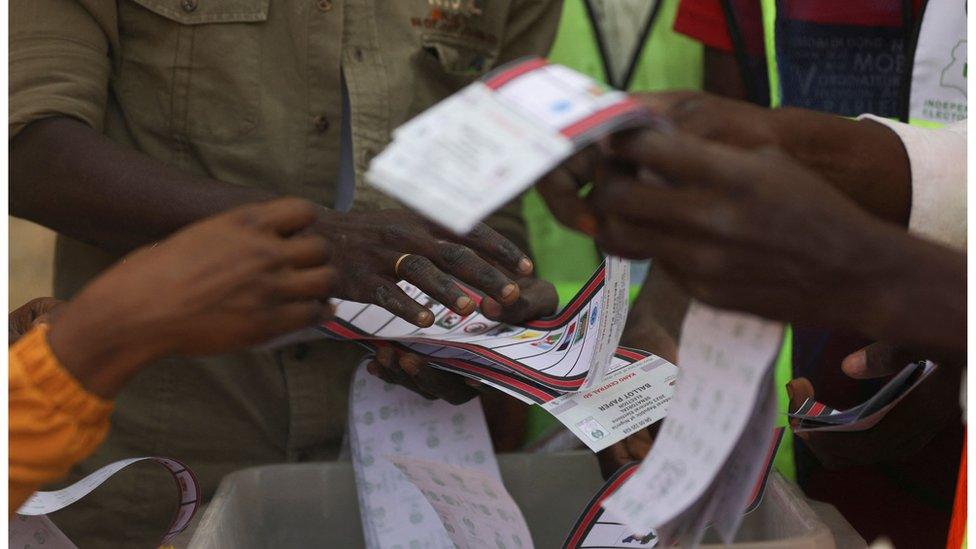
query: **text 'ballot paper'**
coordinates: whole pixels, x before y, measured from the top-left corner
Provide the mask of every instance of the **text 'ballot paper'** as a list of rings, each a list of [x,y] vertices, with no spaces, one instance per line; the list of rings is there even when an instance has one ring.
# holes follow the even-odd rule
[[[395,466],[417,487],[436,511],[453,543],[460,549],[490,548],[495,549],[528,549],[533,547],[532,538],[522,513],[499,479],[470,468],[450,466],[434,461],[398,456],[388,456]]]
[[[604,505],[610,514],[639,533],[655,527],[664,539],[673,539],[675,525],[693,525],[692,530],[703,530],[710,516],[702,516],[706,511],[707,495],[714,493],[716,482],[756,414],[757,407],[762,408],[768,375],[779,348],[783,330],[781,324],[747,315],[717,310],[694,302],[686,315],[679,350],[679,370],[677,386],[665,421],[652,449],[636,473]]]
[[[417,116],[393,132],[394,141],[371,162],[365,177],[367,182],[406,204],[426,217],[459,234],[467,233],[480,221],[522,192],[578,149],[613,131],[641,125],[648,126],[654,121],[648,110],[630,97],[571,69],[535,57],[508,63]]]
[[[653,355],[618,370],[593,389],[566,394],[541,406],[560,421],[593,451],[597,452],[609,446],[608,441],[616,442],[662,419],[667,411],[677,376],[677,367],[662,358]]]
[[[454,545],[436,513],[426,499],[385,456],[394,455],[424,458],[445,465],[463,466],[495,479],[501,478],[479,398],[457,406],[441,401],[428,400],[405,388],[389,384],[367,373],[365,360],[354,373],[350,394],[349,438],[366,546],[370,549],[379,549],[399,546],[432,549],[452,549]]]

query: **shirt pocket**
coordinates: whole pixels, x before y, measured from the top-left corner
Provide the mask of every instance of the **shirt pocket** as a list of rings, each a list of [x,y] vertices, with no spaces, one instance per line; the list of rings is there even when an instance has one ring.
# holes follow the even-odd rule
[[[423,47],[426,52],[439,66],[441,71],[454,76],[469,77],[478,77],[486,73],[497,64],[499,53],[499,46],[448,35],[435,33],[425,33],[421,38]]]
[[[260,101],[261,34],[268,17],[269,0],[121,0],[119,4],[120,64],[113,82],[121,110],[137,138],[148,133],[158,138],[171,137],[178,148],[188,141],[219,144],[234,142],[253,133],[257,125]]]

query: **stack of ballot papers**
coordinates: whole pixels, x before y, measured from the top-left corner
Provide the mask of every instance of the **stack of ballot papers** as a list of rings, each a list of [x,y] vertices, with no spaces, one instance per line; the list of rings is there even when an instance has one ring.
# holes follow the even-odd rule
[[[877,393],[867,401],[848,410],[838,411],[811,398],[804,402],[797,411],[789,414],[791,418],[800,420],[794,432],[815,431],[857,431],[869,429],[879,422],[895,405],[916,387],[936,369],[936,365],[929,361],[920,361],[908,365],[894,377]]]
[[[656,532],[652,530],[644,534],[635,534],[624,524],[613,519],[602,507],[602,503],[624,484],[637,469],[639,462],[631,462],[618,470],[591,499],[583,510],[563,545],[564,549],[624,549],[636,547],[649,548],[657,546],[659,539]],[[769,475],[772,470],[773,459],[782,438],[783,428],[776,428],[770,445],[765,454],[765,460],[753,485],[749,501],[744,513],[747,514],[759,506],[762,500]]]
[[[718,310],[693,302],[686,315],[679,347],[679,378],[667,416],[648,455],[634,473],[602,504],[609,519],[623,524],[630,532],[639,536],[653,532],[667,545],[676,542],[687,548],[699,545],[706,527],[710,525],[724,542],[731,543],[750,501],[755,481],[768,459],[777,411],[771,368],[779,350],[783,329],[781,324],[742,314]]]
[[[348,422],[349,445],[354,470],[365,542],[368,548],[421,547],[428,549],[452,549],[455,545],[424,495],[411,484],[390,460],[391,456],[420,459],[438,462],[437,470],[444,466],[455,466],[500,483],[501,478],[484,416],[478,398],[457,406],[438,400],[429,400],[405,388],[388,384],[366,372],[366,364],[362,362],[354,374],[350,392]]]
[[[576,151],[615,131],[633,127],[661,125],[642,104],[627,95],[566,67],[533,56],[504,65],[407,122],[393,132],[393,142],[372,161],[365,175],[366,181],[434,221],[459,234],[465,234],[492,212],[517,196]]]
[[[333,299],[337,316],[318,329],[330,337],[354,340],[371,350],[385,345],[425,356],[433,367],[475,379],[529,404],[538,404],[558,419],[593,451],[598,451],[664,418],[677,375],[676,366],[648,352],[617,346],[627,314],[629,262],[609,257],[565,308],[552,317],[517,326],[490,320],[478,312],[462,317],[404,281],[398,283],[407,294],[432,310],[435,319],[432,327],[420,328],[375,305]],[[482,297],[472,292],[471,297],[478,303]]]

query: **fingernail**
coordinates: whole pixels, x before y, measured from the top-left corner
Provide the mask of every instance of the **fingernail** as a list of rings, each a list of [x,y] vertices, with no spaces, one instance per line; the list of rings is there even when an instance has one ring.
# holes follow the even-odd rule
[[[482,385],[481,383],[474,379],[468,378],[464,378],[464,383],[470,387],[477,389],[481,389]]]
[[[412,377],[416,377],[420,372],[420,365],[413,359],[409,357],[404,357],[399,363],[402,370]]]
[[[471,299],[466,296],[462,296],[456,299],[456,306],[457,310],[462,311],[467,311],[471,307],[473,303]]]
[[[531,273],[533,269],[533,265],[532,261],[527,258],[522,258],[518,264],[518,269],[519,273],[527,275]]]
[[[494,300],[490,299],[486,299],[482,301],[481,307],[482,313],[489,318],[494,319],[501,315],[501,307]]]
[[[433,314],[429,311],[423,311],[418,314],[416,318],[419,325],[425,326],[430,325],[433,321]]]
[[[846,357],[842,362],[842,369],[848,372],[863,372],[867,366],[866,351],[862,349]]]
[[[513,295],[518,289],[516,284],[512,283],[505,286],[502,290],[501,294],[502,298],[506,299]]]
[[[582,214],[576,218],[576,228],[581,232],[591,237],[596,235],[597,231],[597,224],[593,216]]]

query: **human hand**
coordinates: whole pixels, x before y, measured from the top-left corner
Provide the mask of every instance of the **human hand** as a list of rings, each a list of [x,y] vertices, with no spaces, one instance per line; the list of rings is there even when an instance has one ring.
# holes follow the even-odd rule
[[[598,219],[597,243],[610,253],[633,258],[654,257],[690,296],[719,307],[745,311],[777,319],[860,329],[871,335],[890,319],[890,300],[881,294],[891,290],[906,263],[905,253],[917,246],[900,230],[870,216],[820,179],[774,150],[741,151],[678,133],[639,132],[613,140],[614,159],[608,160],[588,201]],[[823,293],[828,287],[834,299],[824,302]]]
[[[790,107],[771,109],[703,92],[677,91],[638,94],[638,98],[657,114],[668,120],[677,131],[736,148],[751,150],[775,148],[824,179],[863,208],[884,219],[901,224],[907,223],[911,202],[911,170],[906,150],[898,134],[886,126],[870,119],[854,120],[808,109]]]
[[[313,204],[300,199],[282,199],[269,202],[245,206],[191,225],[151,248],[140,248],[90,283],[61,310],[50,326],[49,341],[56,356],[84,382],[101,395],[115,394],[125,379],[145,363],[168,354],[204,355],[225,352],[262,342],[274,336],[321,322],[331,316],[331,309],[326,303],[335,281],[334,269],[327,264],[330,249],[324,238],[306,231],[318,216]]]
[[[41,297],[32,300],[11,312],[8,316],[8,345],[12,345],[24,335],[39,324],[47,323],[54,316],[65,302],[51,297]]]
[[[668,121],[678,131],[704,139],[743,149],[755,149],[767,147],[782,147],[792,134],[804,130],[790,126],[782,114],[788,110],[761,107],[746,101],[732,99],[704,92],[691,91],[640,92],[633,95],[645,104],[652,112]],[[813,117],[833,116],[805,110]]]
[[[882,462],[895,462],[917,453],[943,428],[961,413],[958,405],[960,387],[958,373],[947,367],[940,367],[895,406],[875,425],[867,430],[850,432],[824,431],[809,431],[796,434],[827,469],[836,469]],[[881,342],[871,345],[845,358],[842,367],[845,373],[861,379],[894,375],[910,362],[920,360],[922,355]],[[809,398],[814,398],[814,388],[806,378],[797,378],[787,384],[790,410],[796,410]],[[796,427],[800,420],[791,419],[791,426]]]
[[[374,212],[350,213],[322,212],[314,228],[335,246],[333,261],[340,275],[335,290],[335,297],[381,306],[407,321],[421,327],[431,326],[435,318],[431,311],[408,296],[396,284],[402,278],[458,314],[467,315],[475,310],[475,304],[456,284],[455,279],[465,282],[501,304],[510,305],[519,299],[519,286],[506,271],[522,276],[530,275],[534,267],[529,257],[508,240],[486,225],[480,224],[466,236],[458,237],[405,210],[383,210]]]
[[[403,386],[429,399],[442,399],[455,405],[464,403],[478,395],[483,388],[482,384],[470,378],[431,367],[426,357],[387,346],[378,349],[372,361],[367,364],[367,372],[389,383]],[[482,302],[482,312],[486,317],[503,322],[516,324],[555,313],[558,303],[558,297],[551,283],[535,278],[523,278],[518,281],[521,291],[516,301],[506,306],[486,297]]]
[[[645,458],[653,444],[661,424],[658,422],[633,434],[603,450],[597,454],[598,460],[604,479],[608,479],[621,467],[633,461],[641,461]]]

